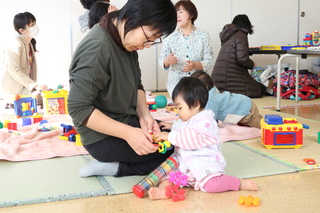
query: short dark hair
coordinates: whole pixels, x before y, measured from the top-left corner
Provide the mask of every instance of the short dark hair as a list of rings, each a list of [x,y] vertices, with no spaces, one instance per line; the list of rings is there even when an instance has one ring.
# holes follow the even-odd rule
[[[99,23],[100,19],[105,15],[108,13],[108,9],[110,4],[104,1],[96,1],[92,6],[89,13],[88,26],[90,30],[95,24]]]
[[[250,21],[247,15],[243,14],[238,14],[240,15],[235,16],[232,22],[232,24],[233,24],[239,27],[239,28],[243,28],[247,30],[250,35],[253,34],[253,26]]]
[[[176,11],[181,7],[183,7],[187,12],[188,10],[189,16],[190,14],[189,18],[191,18],[191,22],[194,26],[194,23],[197,18],[198,14],[196,6],[189,0],[180,0],[182,1],[178,1],[175,5]]]
[[[124,32],[124,36],[130,31],[144,25],[150,27],[151,29],[156,31],[155,33],[165,37],[170,34],[175,30],[177,22],[177,15],[173,3],[169,0],[154,0],[150,1],[140,0],[128,0],[126,4],[119,10],[113,12],[102,18],[102,23],[106,23],[112,19],[117,18],[117,25],[123,20],[125,20]]]
[[[35,19],[34,15],[29,12],[22,12],[24,13],[19,13],[15,15],[13,21],[14,29],[20,34],[22,33],[18,30],[21,29],[26,29],[26,25],[30,25],[31,23],[36,22],[36,17]],[[31,44],[33,45],[34,51],[37,51],[36,46],[36,41],[33,37],[31,40]]]
[[[208,91],[207,89],[200,79],[196,78],[186,77],[182,77],[184,78],[181,78],[177,85],[175,87],[172,93],[172,99],[174,103],[178,96],[180,96],[191,109],[195,107],[199,104],[200,106],[200,110],[204,109],[207,103],[208,99]]]
[[[25,29],[25,26],[30,24],[36,21],[36,19],[33,14],[32,14],[29,12],[25,12],[23,13],[19,13],[15,15],[13,21],[14,28],[20,35],[21,33],[19,31],[20,27],[22,29]]]
[[[209,90],[213,88],[214,84],[212,79],[206,72],[202,71],[196,71],[190,75],[190,77],[195,78],[197,78],[201,80],[207,88]]]
[[[80,0],[80,1],[82,5],[85,9],[90,10],[93,4],[99,0]],[[108,2],[110,1],[105,1]]]

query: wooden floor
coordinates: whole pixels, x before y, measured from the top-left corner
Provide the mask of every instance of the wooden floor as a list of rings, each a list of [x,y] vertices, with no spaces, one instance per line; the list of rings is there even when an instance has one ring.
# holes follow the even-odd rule
[[[281,112],[296,116],[302,117],[314,120],[320,121],[320,105],[318,104],[307,104],[303,105],[296,105],[288,106],[284,108],[281,109]],[[275,107],[273,110],[276,111]]]
[[[228,192],[213,194],[196,191],[187,188],[187,196],[185,201],[179,202],[173,202],[170,200],[163,200],[153,201],[148,198],[137,198],[132,194],[128,194],[109,196],[103,196],[48,203],[4,208],[0,208],[0,212],[11,213],[58,212],[75,212],[79,213],[96,212],[163,212],[211,212],[222,212],[226,213],[243,212],[264,212],[268,213],[279,212],[283,213],[300,212],[319,212],[320,206],[320,169],[315,169],[307,171],[280,175],[261,177],[253,179],[259,187],[259,191],[255,192],[246,192],[242,191]],[[294,115],[312,120],[308,134],[315,134],[320,131],[319,124],[319,109],[320,99],[310,101],[303,101],[296,103],[290,100],[282,100],[281,105],[287,107],[281,108],[281,112],[290,115]],[[276,105],[276,99],[273,97],[266,97],[259,99],[252,99],[257,105],[262,114],[267,114],[278,113],[271,109]],[[236,203],[240,195],[252,195],[261,199],[261,205],[257,207],[245,207]],[[288,107],[291,105],[296,105],[298,104],[302,106]],[[320,154],[320,143],[319,145],[319,156]]]

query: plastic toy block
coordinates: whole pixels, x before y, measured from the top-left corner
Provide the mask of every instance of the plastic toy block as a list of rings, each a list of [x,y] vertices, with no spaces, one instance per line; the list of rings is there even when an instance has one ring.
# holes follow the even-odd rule
[[[22,95],[16,95],[14,99],[15,99],[14,104],[14,111],[18,118],[23,117],[31,116],[35,113],[37,113],[37,99],[30,96]]]
[[[43,91],[42,94],[44,106],[44,113],[45,115],[60,114],[68,114],[67,100],[68,98],[68,91],[67,91],[63,89],[57,89],[59,90],[49,91]]]
[[[68,141],[70,139],[66,136],[59,135],[59,139]]]
[[[82,146],[82,144],[80,134],[77,134],[75,135],[76,139],[75,144],[81,146]]]
[[[276,114],[267,114],[269,115],[265,115],[264,121],[268,124],[270,125],[274,124],[273,125],[283,124],[283,121],[281,116]]]

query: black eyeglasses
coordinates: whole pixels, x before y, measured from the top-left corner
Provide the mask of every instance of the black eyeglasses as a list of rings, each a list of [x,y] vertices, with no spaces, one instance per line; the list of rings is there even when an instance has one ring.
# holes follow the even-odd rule
[[[145,32],[142,26],[141,27],[141,28],[145,36],[147,41],[142,44],[145,46],[149,46],[156,45],[162,43],[162,41],[161,37],[154,40],[155,41],[150,41]]]

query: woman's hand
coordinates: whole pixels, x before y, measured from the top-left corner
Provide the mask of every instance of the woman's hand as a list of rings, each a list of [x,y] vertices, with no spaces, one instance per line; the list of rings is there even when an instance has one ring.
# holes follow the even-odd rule
[[[203,68],[203,67],[201,62],[197,62],[188,60],[187,59],[186,64],[182,69],[183,72],[189,72],[193,70],[194,69],[202,70]]]
[[[176,64],[177,64],[178,60],[178,58],[174,56],[176,54],[174,53],[170,54],[164,61],[164,67],[167,68],[171,65]]]
[[[34,88],[38,91],[48,91],[49,89],[47,85],[38,85]]]
[[[153,145],[152,141],[152,137],[150,133],[143,129],[137,128],[129,128],[131,129],[127,131],[123,134],[125,134],[124,138],[133,150],[139,155],[145,155],[156,152],[157,151],[157,147]]]
[[[156,134],[154,133],[160,132],[160,129],[158,124],[150,114],[146,115],[146,116],[139,119],[140,124],[141,128],[147,131],[151,134]]]

